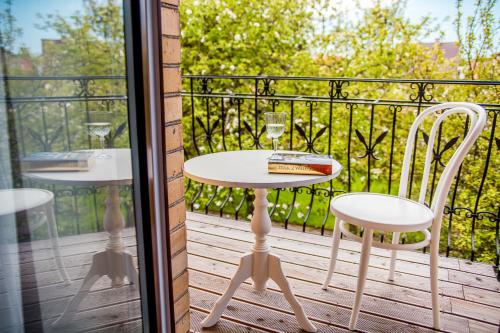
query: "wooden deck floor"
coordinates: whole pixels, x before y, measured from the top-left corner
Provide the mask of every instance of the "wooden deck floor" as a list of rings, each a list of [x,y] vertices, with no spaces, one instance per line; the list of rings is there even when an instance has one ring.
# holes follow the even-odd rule
[[[43,318],[45,332],[117,332],[141,332],[139,293],[129,285],[111,289],[108,278],[99,279],[80,306],[80,311],[71,326],[58,330],[51,328],[50,324],[63,310],[71,296],[75,294],[88,270],[93,253],[104,248],[107,236],[104,232],[78,236],[62,237],[60,241],[65,263],[73,283],[67,287],[60,281],[47,241],[31,242],[32,252],[21,252],[22,272],[27,282],[23,295],[32,305],[24,315],[28,322],[28,331],[35,331]],[[346,332],[355,290],[360,244],[342,240],[337,267],[329,291],[322,291],[321,284],[326,273],[331,238],[274,227],[268,238],[274,253],[280,256],[293,290],[320,332]],[[387,282],[388,251],[373,249],[365,294],[357,329],[364,332],[430,332],[432,322],[430,305],[428,255],[414,252],[400,252],[395,283]],[[224,291],[237,267],[240,255],[250,250],[253,240],[248,223],[198,214],[188,213],[188,244],[192,330],[200,331],[200,322],[205,317],[220,294]],[[453,258],[443,258],[441,262],[440,279],[443,330],[450,332],[498,332],[500,316],[500,285],[491,266],[464,261]],[[269,290],[259,295],[253,290],[248,280],[237,292],[217,325],[202,332],[300,332],[292,311],[275,284],[270,281]],[[129,251],[136,254],[134,229],[125,229],[124,239]],[[5,312],[0,303],[0,332],[9,331],[2,324]],[[0,282],[0,298],[4,297],[5,286]],[[41,304],[38,310],[35,304],[38,300]]]
[[[274,227],[268,238],[274,253],[280,256],[293,290],[320,332],[346,332],[354,298],[360,245],[354,242],[342,240],[339,258],[329,291],[322,291],[321,286],[327,269],[331,238]],[[400,252],[397,265],[396,280],[392,283],[387,281],[389,254],[387,250],[373,249],[361,312],[358,323],[358,330],[365,332],[423,332],[432,331],[432,323],[428,255],[414,252]],[[208,312],[220,294],[224,291],[238,264],[240,255],[250,250],[253,240],[248,223],[198,214],[188,214],[188,247],[190,274],[192,317],[192,329],[200,332],[200,322]],[[442,258],[440,265],[440,280],[442,315],[442,330],[450,332],[498,332],[500,317],[500,284],[491,265],[472,263],[454,258]],[[224,320],[212,328],[209,332],[300,332],[290,307],[276,285],[270,281],[268,291],[262,294],[253,291],[250,280],[238,291],[223,315]]]

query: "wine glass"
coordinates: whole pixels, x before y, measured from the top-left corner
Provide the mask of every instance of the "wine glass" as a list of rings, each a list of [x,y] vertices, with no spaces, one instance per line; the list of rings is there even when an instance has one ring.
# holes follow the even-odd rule
[[[266,112],[265,115],[266,128],[268,138],[272,138],[273,146],[274,153],[276,153],[278,146],[278,138],[284,133],[285,127],[286,117],[286,113],[282,112]]]
[[[95,157],[103,159],[106,158],[111,158],[110,154],[106,153],[105,148],[105,137],[110,133],[111,127],[112,116],[112,112],[90,111],[88,119],[89,120],[86,124],[88,128],[88,134],[91,136],[98,137],[100,142],[101,149]]]

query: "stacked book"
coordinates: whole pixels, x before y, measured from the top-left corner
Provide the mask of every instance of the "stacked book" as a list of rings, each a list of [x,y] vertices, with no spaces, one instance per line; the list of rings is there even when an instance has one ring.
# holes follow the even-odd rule
[[[25,157],[20,161],[24,172],[39,172],[43,171],[48,172],[71,171],[89,171],[95,164],[95,155],[93,151],[75,151],[71,152],[37,152]]]
[[[306,153],[292,152],[294,153],[286,152],[279,152],[273,154],[268,160],[268,173],[290,174],[313,175],[331,175],[333,172],[333,160],[330,156]]]

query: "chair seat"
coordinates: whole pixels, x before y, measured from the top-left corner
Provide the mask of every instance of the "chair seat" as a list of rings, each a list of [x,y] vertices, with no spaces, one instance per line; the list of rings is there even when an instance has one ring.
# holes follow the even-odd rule
[[[17,213],[23,211],[27,211],[48,204],[53,198],[53,193],[46,190],[33,188],[20,188],[18,189],[8,189],[0,190],[0,216],[3,216]]]
[[[356,225],[372,229],[390,232],[407,232],[423,230],[431,225],[434,217],[432,210],[426,206],[417,202],[404,198],[388,195],[372,193],[350,193],[333,198],[331,205],[332,212],[339,218],[345,222]]]

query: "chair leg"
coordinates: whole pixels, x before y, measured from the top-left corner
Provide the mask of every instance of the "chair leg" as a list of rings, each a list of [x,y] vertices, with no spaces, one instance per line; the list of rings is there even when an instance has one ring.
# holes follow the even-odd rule
[[[430,263],[431,285],[432,306],[433,316],[433,325],[434,329],[439,330],[440,328],[440,311],[439,296],[438,275],[439,265],[438,261],[439,259],[439,255],[438,251],[432,251],[431,254]]]
[[[396,264],[397,250],[392,250],[390,260],[390,265],[388,281],[394,281],[395,266]],[[400,233],[398,232],[394,232],[393,235],[392,240],[392,244],[397,244],[399,243]]]
[[[322,287],[325,290],[327,290],[333,274],[335,267],[340,242],[341,230],[340,226],[341,220],[337,218],[335,223],[333,235],[333,240],[331,252],[330,263],[327,275],[324,283]]]
[[[373,236],[373,229],[365,229],[363,234],[361,255],[359,267],[357,287],[355,298],[355,300],[350,319],[349,327],[350,331],[355,329],[358,317],[365,284],[369,262],[370,253],[372,244]]]
[[[48,232],[52,245],[52,249],[57,266],[59,270],[61,276],[66,284],[69,285],[71,281],[67,272],[60,252],[58,240],[58,235],[55,217],[52,205],[48,205],[46,209],[47,220]]]

